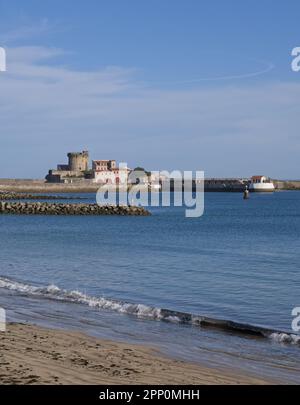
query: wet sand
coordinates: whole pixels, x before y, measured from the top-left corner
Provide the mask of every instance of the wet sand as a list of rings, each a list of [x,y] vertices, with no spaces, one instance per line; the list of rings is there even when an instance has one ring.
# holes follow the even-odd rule
[[[148,347],[102,340],[87,336],[81,333],[41,328],[36,326],[10,323],[7,327],[7,332],[0,332],[0,384],[140,384],[267,384],[272,382],[228,371],[213,369],[164,357],[157,351]]]

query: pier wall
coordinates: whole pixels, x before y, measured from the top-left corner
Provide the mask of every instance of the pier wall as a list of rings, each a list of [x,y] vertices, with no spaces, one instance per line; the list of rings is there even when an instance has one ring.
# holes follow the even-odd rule
[[[0,214],[23,215],[94,215],[92,216],[102,215],[137,216],[148,216],[152,214],[143,207],[127,206],[100,206],[96,204],[67,204],[57,203],[37,202],[33,203],[23,202],[0,202]]]
[[[99,184],[96,184],[91,181],[86,179],[79,182],[67,184],[59,183],[46,183],[45,180],[15,179],[0,179],[0,191],[14,192],[41,193],[94,193],[99,189]],[[205,180],[205,192],[213,192],[217,191],[222,192],[227,191],[232,192],[236,191],[240,192],[244,190],[245,183],[235,183],[225,182],[225,187],[220,179],[219,182],[215,184],[209,180]],[[300,190],[300,180],[291,181],[273,180],[276,189],[281,190]]]

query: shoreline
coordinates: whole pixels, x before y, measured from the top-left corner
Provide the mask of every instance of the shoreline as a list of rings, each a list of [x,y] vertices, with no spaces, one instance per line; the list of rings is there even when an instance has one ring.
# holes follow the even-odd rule
[[[19,193],[71,193],[97,193],[100,184],[88,182],[78,182],[66,184],[67,183],[48,183],[41,179],[0,179],[0,191],[6,192]],[[294,180],[288,181],[282,180],[272,180],[276,186],[276,191],[300,191],[300,180]],[[243,190],[238,190],[210,189],[206,189],[205,192],[242,192]],[[126,189],[120,191],[127,191],[127,187]]]
[[[0,307],[9,309],[9,321],[14,323],[34,325],[53,330],[73,331],[97,338],[147,347],[153,347],[164,356],[185,362],[229,372],[234,375],[245,375],[282,384],[292,384],[298,381],[296,375],[299,379],[299,366],[291,364],[289,371],[280,360],[282,355],[287,355],[287,361],[291,360],[291,353],[281,353],[281,345],[284,350],[293,351],[293,356],[299,357],[299,347],[289,340],[294,337],[287,334],[267,338],[260,336],[261,332],[266,332],[266,328],[252,326],[248,324],[236,324],[242,327],[246,334],[227,327],[232,325],[230,321],[222,321],[210,318],[201,318],[211,320],[211,326],[204,324],[199,328],[196,323],[188,325],[187,321],[192,322],[191,314],[167,310],[161,310],[156,307],[144,306],[137,302],[129,302],[90,296],[77,290],[62,290],[54,284],[43,284],[35,285],[21,283],[0,277]],[[176,318],[172,321],[163,322],[164,317]],[[248,333],[252,331],[258,331],[259,335]],[[155,314],[159,315],[159,322]]]
[[[279,384],[276,382],[235,372],[231,370],[218,369],[173,359],[162,354],[157,350],[145,345],[121,343],[92,337],[79,332],[51,329],[30,324],[8,323],[6,332],[0,332],[0,384],[90,384],[94,385],[111,384],[170,384],[217,385],[245,384],[249,385],[264,384]]]

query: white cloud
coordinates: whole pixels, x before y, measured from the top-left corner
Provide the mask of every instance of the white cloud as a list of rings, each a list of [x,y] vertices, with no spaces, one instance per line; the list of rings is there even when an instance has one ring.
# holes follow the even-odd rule
[[[39,62],[49,59],[67,54],[68,53],[58,48],[50,48],[39,46],[25,46],[21,47],[17,47],[11,48],[9,50],[10,57],[10,61],[13,68],[18,62],[26,66],[29,64],[29,66],[33,67],[33,64]],[[17,69],[17,73],[21,73]]]
[[[8,71],[0,76],[0,125],[2,150],[6,151],[6,158],[0,161],[0,177],[9,176],[42,176],[47,169],[63,158],[68,149],[90,148],[94,157],[112,157],[127,162],[131,165],[141,164],[152,169],[204,169],[211,175],[227,176],[238,175],[248,175],[256,172],[279,177],[300,177],[297,173],[300,142],[297,136],[299,111],[300,84],[291,83],[233,82],[229,85],[223,84],[184,89],[164,90],[140,86],[135,77],[135,70],[111,67],[96,71],[76,71],[52,62],[52,58],[67,56],[63,50],[43,47],[21,47],[7,49]],[[284,161],[284,167],[278,166],[280,161]]]
[[[44,18],[38,21],[33,23],[28,21],[29,20],[24,16],[23,16],[22,20],[27,20],[26,22],[19,21],[18,28],[5,32],[0,32],[0,37],[1,43],[5,44],[9,44],[30,39],[35,37],[39,37],[55,30],[58,28],[58,24],[50,24],[48,19]]]

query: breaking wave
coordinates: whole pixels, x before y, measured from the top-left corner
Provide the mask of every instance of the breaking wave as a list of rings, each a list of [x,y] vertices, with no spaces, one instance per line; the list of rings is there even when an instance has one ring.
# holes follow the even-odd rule
[[[45,287],[34,286],[5,278],[0,277],[0,288],[4,288],[21,293],[25,293],[29,295],[47,298],[57,300],[87,305],[91,307],[112,310],[121,313],[130,314],[143,317],[160,320],[160,309],[151,307],[141,304],[128,303],[102,297],[98,298],[90,296],[76,290],[69,291],[58,287],[52,284]]]
[[[274,341],[278,343],[294,344],[299,345],[300,345],[300,335],[286,333],[284,332],[273,332],[269,337]]]
[[[277,343],[300,345],[300,335],[293,334],[278,330],[275,330],[249,324],[246,324],[228,320],[217,319],[199,315],[154,307],[142,304],[138,304],[101,297],[93,297],[76,290],[69,291],[58,287],[52,284],[44,287],[27,284],[2,277],[0,277],[0,288],[3,288],[32,296],[51,299],[61,301],[87,305],[90,307],[114,311],[119,313],[131,315],[147,319],[183,324],[187,324],[195,326],[248,336],[254,336],[264,338],[268,338]]]

